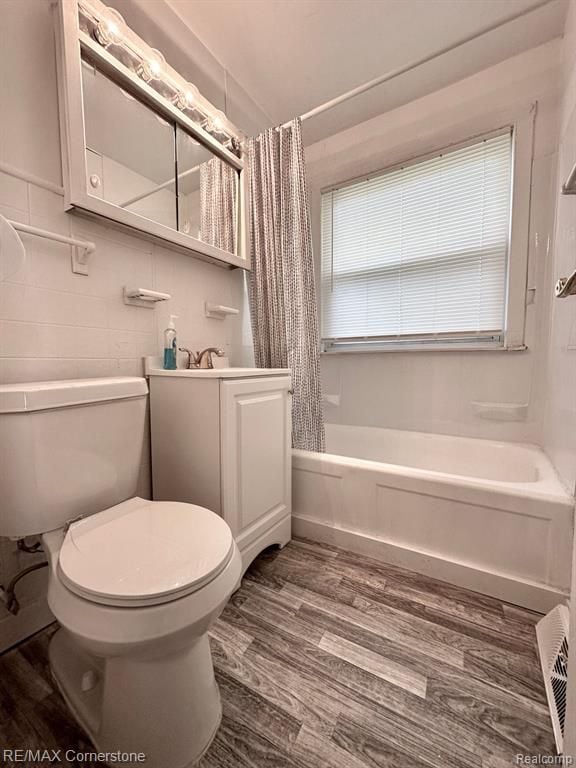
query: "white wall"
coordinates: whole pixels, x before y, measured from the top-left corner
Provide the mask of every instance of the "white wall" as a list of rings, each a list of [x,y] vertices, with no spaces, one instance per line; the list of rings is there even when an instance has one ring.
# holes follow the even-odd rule
[[[0,213],[6,217],[62,233],[95,240],[96,248],[87,277],[70,272],[70,247],[23,234],[28,260],[19,273],[0,285],[0,382],[116,375],[142,375],[142,355],[159,354],[169,312],[178,314],[179,344],[197,349],[211,345],[225,347],[233,364],[242,361],[242,315],[222,321],[205,319],[202,306],[205,300],[237,307],[243,307],[243,273],[239,270],[228,270],[154,244],[143,238],[63,212],[62,181],[58,119],[55,58],[50,3],[40,0],[2,0],[0,7],[0,71],[12,75],[0,77],[0,168],[8,166],[42,179],[51,189],[0,172]],[[0,648],[46,621],[43,603],[37,603],[44,573],[22,584],[23,613],[14,620],[0,606]],[[122,300],[122,287],[128,283],[172,293],[172,300],[153,310],[125,306]],[[12,543],[0,543],[0,583],[4,583],[15,570],[32,562],[28,555],[16,555]]]
[[[528,111],[532,103],[538,100],[533,171],[529,284],[537,286],[536,303],[527,309],[527,352],[391,352],[376,354],[357,353],[322,355],[323,392],[340,396],[340,406],[325,404],[326,419],[331,422],[370,425],[500,439],[538,441],[541,429],[544,397],[542,373],[546,357],[547,321],[550,303],[550,266],[546,247],[553,230],[553,204],[558,130],[560,41],[556,40],[505,61],[464,80],[308,147],[305,152],[311,188],[311,204],[318,275],[320,246],[320,189],[446,146],[459,139],[504,125]],[[529,403],[527,419],[518,423],[481,420],[474,412],[473,401]]]

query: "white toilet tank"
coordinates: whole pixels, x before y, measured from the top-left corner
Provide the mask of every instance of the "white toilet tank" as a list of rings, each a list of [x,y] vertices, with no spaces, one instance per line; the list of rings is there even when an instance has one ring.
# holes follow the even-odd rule
[[[92,514],[139,494],[146,494],[149,458],[147,418],[147,385],[145,379],[133,377],[107,378],[0,385],[0,536],[17,537],[42,533],[62,527],[71,519]]]

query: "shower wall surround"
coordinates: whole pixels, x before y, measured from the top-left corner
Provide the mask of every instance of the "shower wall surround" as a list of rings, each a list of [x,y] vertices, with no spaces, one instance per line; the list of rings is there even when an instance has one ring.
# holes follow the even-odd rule
[[[570,298],[552,301],[552,322],[549,346],[546,415],[544,423],[544,446],[569,490],[576,491],[576,298]],[[553,254],[552,282],[561,277],[569,275],[576,267],[576,197],[559,194],[560,185],[567,177],[576,160],[576,0],[571,0],[563,47],[563,98],[560,125],[560,139],[557,182],[555,187],[557,204],[556,213],[556,225]]]
[[[23,269],[0,287],[0,382],[142,374],[141,356],[158,353],[169,313],[177,313],[181,344],[195,348],[212,345],[223,347],[234,364],[242,364],[244,351],[251,352],[251,340],[243,327],[243,314],[218,322],[204,316],[204,300],[239,308],[243,307],[243,271],[217,267],[110,227],[63,213],[63,207],[54,40],[50,4],[42,0],[2,0],[0,32],[0,69],[18,74],[18,88],[10,78],[0,78],[0,110],[11,119],[2,121],[0,132],[0,211],[3,216],[64,234],[72,234],[97,243],[88,277],[70,272],[70,247],[23,234],[28,258]],[[0,639],[5,647],[46,623],[51,618],[41,596],[46,573],[38,572],[18,585],[23,611],[13,618],[0,607]],[[122,288],[127,282],[170,293],[173,300],[153,310],[125,306],[122,297]],[[0,539],[0,583],[18,569],[35,561],[28,555],[17,555],[13,544]],[[7,165],[38,183],[1,172]]]
[[[553,236],[559,106],[561,101],[560,72],[561,40],[556,40],[521,54],[445,88],[308,147],[306,157],[310,183],[316,272],[320,274],[320,189],[377,170],[510,123],[538,102],[533,165],[529,287],[536,288],[535,302],[526,309],[526,352],[407,352],[324,354],[321,361],[324,394],[337,396],[336,403],[325,402],[326,422],[384,427],[498,439],[538,442],[542,428],[548,319],[550,311],[552,271],[548,243]],[[502,422],[480,418],[473,402],[529,404],[525,420]]]

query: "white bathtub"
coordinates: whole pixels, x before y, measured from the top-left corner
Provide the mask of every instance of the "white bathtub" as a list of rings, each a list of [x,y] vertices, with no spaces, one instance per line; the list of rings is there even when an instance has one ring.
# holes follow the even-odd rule
[[[545,454],[536,446],[368,427],[327,425],[327,454],[293,450],[293,520],[295,533],[333,544],[543,612],[567,597],[569,589],[574,500],[563,488]]]

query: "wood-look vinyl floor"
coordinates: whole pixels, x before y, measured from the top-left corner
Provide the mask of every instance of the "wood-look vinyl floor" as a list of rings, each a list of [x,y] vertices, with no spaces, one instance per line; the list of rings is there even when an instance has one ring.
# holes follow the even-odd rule
[[[534,622],[539,616],[497,600],[315,542],[294,539],[284,550],[265,553],[256,560],[210,633],[214,662],[223,702],[223,724],[199,768],[510,768],[519,754],[555,755],[554,742],[535,644]],[[0,657],[0,745],[52,748],[81,746],[89,750],[89,741],[72,719],[51,680],[47,662],[47,646],[54,628],[49,628]]]

